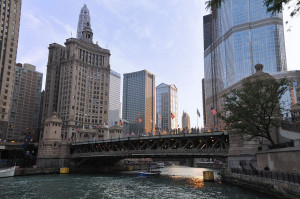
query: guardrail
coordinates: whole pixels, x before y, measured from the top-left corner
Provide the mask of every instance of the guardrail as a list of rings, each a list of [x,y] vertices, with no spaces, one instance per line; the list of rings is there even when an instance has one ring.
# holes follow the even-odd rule
[[[113,138],[103,139],[104,138],[98,139],[75,140],[71,140],[69,143],[72,145],[92,144],[99,143],[117,142],[121,141],[140,140],[150,140],[154,139],[171,138],[191,137],[204,137],[224,135],[228,135],[228,132],[213,132],[209,133],[192,133],[184,134],[186,133],[178,134],[159,135],[150,136],[126,137]]]
[[[71,154],[73,158],[80,157],[87,157],[108,156],[120,156],[124,155],[129,156],[149,156],[153,157],[158,156],[184,156],[189,155],[193,156],[202,155],[213,155],[226,156],[229,150],[225,149],[159,149],[157,150],[144,150],[114,151],[94,152],[92,154],[88,152],[86,153],[75,153]]]
[[[232,168],[231,171],[233,173],[246,175],[250,176],[254,176],[268,179],[279,180],[296,184],[299,184],[300,186],[300,174],[294,173],[290,173],[278,171],[266,171],[262,170],[262,171],[249,170],[245,170],[237,168]]]

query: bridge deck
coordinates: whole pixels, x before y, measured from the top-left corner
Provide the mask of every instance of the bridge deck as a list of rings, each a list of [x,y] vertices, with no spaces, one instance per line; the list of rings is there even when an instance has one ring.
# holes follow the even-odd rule
[[[71,158],[114,157],[189,157],[218,156],[226,156],[229,145],[228,134],[227,132],[215,132],[213,133],[189,134],[166,135],[162,135],[147,137],[131,137],[116,139],[91,141],[77,142],[72,143],[70,147],[71,151]]]
[[[95,144],[105,143],[118,142],[130,141],[147,140],[163,139],[174,138],[187,138],[204,137],[219,136],[224,135],[228,135],[228,132],[215,132],[211,133],[206,133],[188,134],[181,134],[163,135],[148,136],[134,137],[127,137],[114,139],[102,140],[91,140],[75,142],[72,142],[71,145],[76,145]]]

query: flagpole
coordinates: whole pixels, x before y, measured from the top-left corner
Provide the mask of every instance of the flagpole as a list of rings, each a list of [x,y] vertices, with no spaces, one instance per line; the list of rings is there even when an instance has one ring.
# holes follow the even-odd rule
[[[198,125],[198,114],[197,117],[197,130],[199,128]]]

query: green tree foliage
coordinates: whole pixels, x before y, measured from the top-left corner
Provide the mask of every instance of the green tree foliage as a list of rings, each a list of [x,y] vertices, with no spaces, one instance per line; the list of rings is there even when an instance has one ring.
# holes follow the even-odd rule
[[[292,1],[293,0],[262,0],[267,9],[267,11],[272,13],[273,14],[281,12],[283,9],[283,5],[286,4],[286,5]],[[227,1],[225,0],[208,0],[207,2],[206,0],[207,9],[209,9],[215,7],[221,7],[221,3]],[[291,13],[289,14],[292,16],[293,16],[299,13],[300,7],[300,0],[297,0]]]
[[[219,117],[226,123],[229,130],[236,130],[237,132],[249,135],[249,139],[256,137],[263,137],[269,140],[271,144],[275,144],[271,136],[271,128],[280,126],[280,122],[281,118],[282,108],[279,103],[280,99],[287,90],[289,83],[289,79],[284,78],[280,80],[271,79],[267,79],[252,81],[244,80],[240,89],[235,89],[228,93],[224,95],[224,108],[222,112],[218,114],[218,118]]]

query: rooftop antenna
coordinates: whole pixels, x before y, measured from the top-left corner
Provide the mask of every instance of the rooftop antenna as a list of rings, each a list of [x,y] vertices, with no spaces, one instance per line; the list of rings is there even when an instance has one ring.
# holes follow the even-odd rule
[[[72,30],[71,32],[71,39],[72,37]]]

